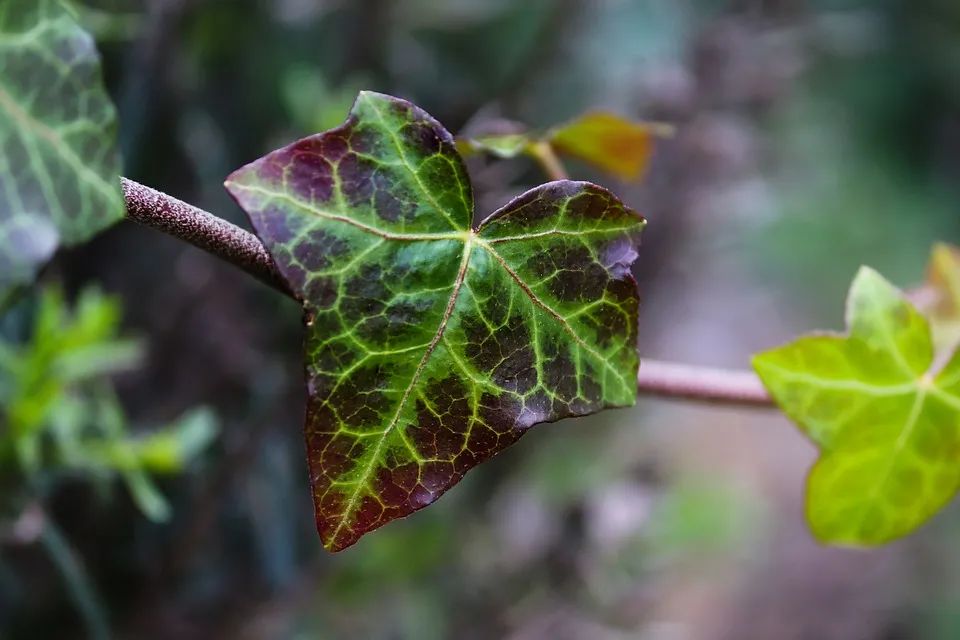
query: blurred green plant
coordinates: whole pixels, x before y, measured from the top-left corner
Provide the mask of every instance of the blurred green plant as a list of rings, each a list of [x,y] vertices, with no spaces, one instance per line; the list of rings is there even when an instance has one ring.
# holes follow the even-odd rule
[[[217,432],[216,418],[210,409],[198,408],[159,428],[134,436],[113,388],[110,377],[135,369],[141,362],[144,350],[141,341],[120,336],[121,304],[92,287],[81,292],[71,309],[59,287],[51,286],[41,291],[34,300],[24,300],[19,309],[33,302],[32,321],[26,340],[0,339],[0,482],[4,487],[2,516],[14,518],[17,543],[40,542],[62,573],[71,595],[86,620],[91,637],[105,637],[107,626],[94,589],[78,557],[42,505],[63,481],[72,479],[93,483],[99,494],[108,496],[117,480],[122,479],[139,510],[151,521],[162,522],[170,517],[171,507],[154,483],[154,476],[179,474],[209,446]]]
[[[130,436],[127,420],[109,381],[109,376],[136,368],[144,354],[141,341],[118,337],[121,310],[119,302],[91,288],[81,292],[74,309],[69,309],[59,288],[50,286],[39,295],[30,339],[24,345],[0,341],[0,416],[5,427],[0,437],[0,459],[6,468],[13,461],[29,484],[49,483],[51,476],[78,475],[105,486],[121,476],[140,510],[151,520],[162,521],[169,517],[171,508],[152,482],[151,474],[177,474],[209,444],[217,432],[213,412],[203,408],[191,411],[175,421],[144,436]]]
[[[331,86],[319,69],[308,65],[292,65],[285,70],[281,78],[281,94],[291,123],[304,135],[333,128],[342,122],[343,114],[348,111],[358,93],[367,83],[355,78],[344,84],[337,86]]]
[[[747,495],[730,487],[713,484],[704,479],[695,481],[690,480],[669,488],[655,507],[651,520],[650,530],[646,535],[646,542],[657,551],[655,557],[669,557],[695,560],[705,555],[727,555],[756,536],[756,530],[764,525],[764,505],[756,496]]]

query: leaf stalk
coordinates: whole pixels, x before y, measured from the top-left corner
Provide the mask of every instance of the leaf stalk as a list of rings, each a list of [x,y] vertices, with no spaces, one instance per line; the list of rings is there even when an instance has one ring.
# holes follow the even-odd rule
[[[152,188],[122,177],[121,183],[126,205],[127,217],[143,225],[159,230],[205,251],[243,270],[265,284],[290,297],[297,299],[283,279],[266,249],[255,235],[219,217]]]

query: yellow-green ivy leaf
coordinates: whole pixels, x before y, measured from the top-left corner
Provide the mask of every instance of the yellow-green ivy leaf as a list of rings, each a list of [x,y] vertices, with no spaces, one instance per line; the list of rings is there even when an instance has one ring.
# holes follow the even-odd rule
[[[960,356],[955,354],[939,371],[928,321],[888,282],[870,268],[862,268],[855,279],[848,300],[848,335],[814,334],[754,357],[754,367],[777,403],[821,449],[821,455],[808,477],[806,514],[814,535],[823,542],[856,545],[879,545],[913,532],[953,498],[960,482]]]

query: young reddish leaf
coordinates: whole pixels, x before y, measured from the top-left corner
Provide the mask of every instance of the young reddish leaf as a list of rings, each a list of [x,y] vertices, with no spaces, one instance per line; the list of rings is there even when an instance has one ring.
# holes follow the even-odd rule
[[[551,131],[546,140],[559,152],[581,159],[625,180],[637,180],[643,175],[650,161],[656,136],[671,135],[672,129],[664,125],[634,122],[617,115],[605,112],[592,112],[584,115]]]
[[[807,490],[807,517],[815,536],[824,542],[866,545],[881,544],[908,534],[928,520],[954,496],[960,482],[957,454],[960,449],[960,351],[939,371],[935,370],[934,347],[928,322],[894,287],[873,271],[863,267],[853,282],[848,302],[849,335],[812,335],[754,357],[754,367],[777,403],[821,449],[821,456],[810,473]]]
[[[635,402],[638,291],[630,269],[643,219],[606,190],[588,183],[564,181],[546,184],[517,198],[472,230],[473,198],[468,177],[451,135],[424,111],[400,99],[364,91],[359,96],[344,126],[293,143],[233,173],[226,187],[246,211],[290,286],[302,299],[307,315],[308,412],[305,429],[318,528],[326,548],[336,551],[355,543],[361,535],[430,504],[474,467],[516,441],[532,425]]]
[[[504,160],[524,155],[532,158],[545,167],[549,175],[566,175],[563,167],[558,164],[555,153],[563,153],[573,156],[626,180],[636,180],[641,177],[649,164],[655,137],[672,135],[673,129],[668,125],[653,123],[637,123],[607,112],[591,112],[545,133],[528,132],[516,122],[496,120],[457,140],[457,148],[462,154],[486,153]]]
[[[123,217],[124,210],[119,181],[120,162],[115,140],[116,114],[101,82],[99,60],[92,38],[78,25],[72,13],[60,0],[4,0],[0,5],[0,192],[0,290],[28,281],[61,243],[78,244]]]
[[[954,348],[960,343],[960,249],[943,243],[937,243],[933,249],[928,270],[928,282],[935,289],[937,301],[929,311],[935,342],[939,350]]]

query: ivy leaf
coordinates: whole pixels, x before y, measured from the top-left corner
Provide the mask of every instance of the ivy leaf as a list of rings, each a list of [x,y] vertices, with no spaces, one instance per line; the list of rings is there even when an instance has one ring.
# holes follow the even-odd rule
[[[547,141],[560,153],[572,156],[595,166],[624,180],[638,180],[647,168],[653,151],[655,136],[671,136],[673,129],[669,125],[634,122],[613,113],[597,111],[585,114],[566,124],[553,129],[547,137]]]
[[[823,542],[864,545],[881,544],[906,535],[927,521],[955,495],[960,478],[957,456],[960,451],[960,353],[956,353],[941,369],[936,361],[929,323],[895,288],[870,268],[862,268],[853,282],[848,301],[848,335],[812,335],[754,357],[754,367],[777,403],[821,449],[821,456],[808,477],[806,514],[814,535]]]
[[[638,293],[630,269],[643,219],[603,188],[583,182],[557,181],[528,191],[472,229],[473,197],[468,175],[450,134],[424,111],[400,99],[363,91],[343,126],[284,147],[231,174],[225,185],[246,212],[292,290],[302,298],[307,318],[306,363],[309,400],[305,431],[318,528],[326,548],[335,551],[349,546],[365,533],[430,504],[475,466],[515,442],[531,425],[635,403]]]
[[[98,55],[91,37],[80,27],[71,11],[59,0],[4,0],[0,8],[0,292],[14,285],[28,282],[61,244],[79,244],[122,217],[124,210],[119,182],[120,164],[115,139],[116,121],[114,109],[102,85]]]

